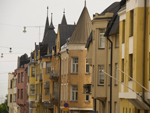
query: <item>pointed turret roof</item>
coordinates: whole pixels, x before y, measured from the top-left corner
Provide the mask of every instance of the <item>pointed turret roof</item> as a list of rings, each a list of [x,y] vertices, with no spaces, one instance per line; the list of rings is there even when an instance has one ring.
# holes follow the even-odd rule
[[[55,29],[53,25],[52,16],[52,12],[51,14],[51,23],[49,27],[49,29]]]
[[[76,26],[74,31],[69,41],[69,44],[86,44],[88,38],[92,30],[92,23],[90,18],[89,13],[87,9],[86,5],[85,3],[85,7],[84,7],[79,19]]]
[[[63,25],[67,25],[67,23],[65,15],[65,10],[64,12],[61,24]]]

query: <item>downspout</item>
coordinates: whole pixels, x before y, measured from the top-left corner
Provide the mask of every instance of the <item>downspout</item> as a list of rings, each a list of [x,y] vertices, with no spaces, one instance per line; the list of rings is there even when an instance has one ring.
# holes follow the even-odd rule
[[[108,34],[107,37],[108,40],[111,44],[111,52],[110,65],[110,74],[112,77],[112,62],[113,48],[113,42],[110,40]],[[112,78],[110,76],[110,113],[112,113]]]
[[[145,42],[146,34],[145,36],[146,32],[146,0],[144,0],[144,23],[143,36],[143,85],[145,88]],[[146,102],[145,97],[145,91],[143,87],[142,89],[142,97],[143,101],[146,105],[150,107],[150,104]]]

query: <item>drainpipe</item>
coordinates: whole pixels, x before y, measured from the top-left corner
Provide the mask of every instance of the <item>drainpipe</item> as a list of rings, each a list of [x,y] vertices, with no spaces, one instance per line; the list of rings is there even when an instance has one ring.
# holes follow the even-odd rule
[[[111,52],[110,65],[110,76],[113,76],[112,75],[112,62],[113,48],[113,42],[110,40],[108,35],[107,34],[107,39],[111,44]],[[112,78],[110,77],[110,113],[112,113]]]
[[[144,0],[144,23],[143,36],[143,85],[145,88],[145,42],[146,34],[145,36],[146,32],[146,0]],[[146,105],[150,107],[150,104],[147,103],[145,99],[145,94],[144,96],[145,92],[144,88],[142,88],[142,97],[143,101]]]
[[[61,91],[60,93],[61,83],[61,57],[59,52],[56,56],[59,58],[60,62],[60,64],[59,68],[60,66],[59,71],[59,75],[60,73],[59,80],[59,91],[58,104],[58,113],[60,113],[60,95]]]

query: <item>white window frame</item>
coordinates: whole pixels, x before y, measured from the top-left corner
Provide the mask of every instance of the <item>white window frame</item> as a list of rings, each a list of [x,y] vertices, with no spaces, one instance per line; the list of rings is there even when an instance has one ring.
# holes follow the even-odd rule
[[[85,102],[90,102],[90,95],[85,95]],[[89,100],[86,100],[86,96],[89,96]]]
[[[99,82],[102,81],[100,79],[103,78],[103,82],[104,80],[104,73],[101,71],[104,70],[104,65],[98,65],[98,72],[99,70],[98,77],[99,77],[98,81],[99,79],[98,83],[100,85],[104,85],[104,82],[103,83]]]
[[[99,40],[99,48],[105,48],[105,40],[104,33],[105,35],[105,29],[100,29]],[[104,44],[101,43],[101,41],[104,42]]]
[[[115,63],[115,77],[117,80],[115,80],[115,85],[119,84],[118,83],[117,79],[118,81],[118,74],[119,74],[117,69],[118,67],[118,63]]]
[[[61,102],[63,99],[63,84],[61,84]]]
[[[64,84],[64,91],[63,89],[64,93],[64,101],[66,101],[66,84]]]
[[[89,74],[90,72],[90,66],[86,58],[86,73]],[[89,69],[87,73],[87,70],[87,66],[89,66]]]
[[[63,75],[63,58],[61,61],[61,75]]]
[[[77,85],[72,85],[71,88],[71,94],[70,98],[72,99],[69,100],[73,101],[77,101],[78,99],[78,85]],[[73,88],[74,87],[76,86],[77,88],[77,89],[73,91]],[[72,93],[74,92],[74,98],[71,97],[73,96]],[[76,94],[77,91],[77,95]],[[77,97],[77,100],[76,98]]]
[[[78,57],[72,57],[72,61],[71,70],[72,73],[78,73]],[[73,61],[75,60],[73,59],[77,59],[77,63]],[[73,65],[75,65],[75,69],[73,69]],[[74,70],[74,71],[73,72],[73,70]]]
[[[119,34],[117,34],[115,40],[115,46],[118,47],[119,47]]]
[[[48,68],[49,68],[51,72],[51,66],[51,62],[46,62],[46,74],[48,74],[50,74],[50,72],[48,73]],[[50,63],[50,67],[47,66],[49,65],[47,64]]]

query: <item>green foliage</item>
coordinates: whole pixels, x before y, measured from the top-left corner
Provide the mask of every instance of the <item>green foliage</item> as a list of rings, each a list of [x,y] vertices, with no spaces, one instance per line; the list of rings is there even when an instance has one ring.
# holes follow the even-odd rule
[[[7,98],[5,99],[4,103],[0,104],[0,113],[9,113],[9,107],[7,106],[8,100],[8,95],[4,96]]]

